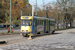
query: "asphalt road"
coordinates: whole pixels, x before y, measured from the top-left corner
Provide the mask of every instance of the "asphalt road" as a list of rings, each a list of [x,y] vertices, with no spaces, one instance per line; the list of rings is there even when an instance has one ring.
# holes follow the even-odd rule
[[[6,36],[1,36],[1,39],[3,37],[4,39],[8,38],[12,37],[11,38],[8,43],[7,45],[1,45],[0,48],[4,50],[5,49],[9,49],[10,50],[14,49],[21,50],[75,50],[75,27],[74,29],[70,29],[66,30],[56,31],[55,34],[51,35],[45,35],[32,37],[35,39],[29,40],[28,39],[23,37],[19,35],[10,35]],[[13,39],[13,37],[14,37],[14,38]]]

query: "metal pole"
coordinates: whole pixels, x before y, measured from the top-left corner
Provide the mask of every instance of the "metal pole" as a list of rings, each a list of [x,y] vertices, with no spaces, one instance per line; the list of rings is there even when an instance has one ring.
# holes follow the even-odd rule
[[[57,29],[59,29],[58,23],[59,25],[58,20],[59,20],[58,17],[59,19],[58,14],[58,8],[57,11]]]
[[[48,7],[46,7],[46,16],[48,19]]]
[[[10,0],[10,34],[11,32],[11,22],[12,10],[12,0]]]
[[[34,0],[32,0],[32,16],[34,16]]]
[[[21,12],[21,17],[22,15],[22,10]]]
[[[44,0],[42,0],[43,2],[43,18],[44,16]]]
[[[37,0],[36,1],[36,17],[37,15]]]

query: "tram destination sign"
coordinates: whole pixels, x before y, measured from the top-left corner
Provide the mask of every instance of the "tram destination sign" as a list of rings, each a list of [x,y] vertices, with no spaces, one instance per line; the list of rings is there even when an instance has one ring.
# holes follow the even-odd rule
[[[28,19],[30,17],[25,17],[25,19]]]

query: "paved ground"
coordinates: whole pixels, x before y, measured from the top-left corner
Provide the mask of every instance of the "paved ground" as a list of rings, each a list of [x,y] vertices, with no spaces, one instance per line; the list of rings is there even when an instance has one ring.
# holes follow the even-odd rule
[[[75,50],[75,29],[67,29],[69,30],[65,30],[61,31],[63,30],[59,31],[55,31],[57,32],[53,35],[44,36],[39,38],[37,38],[30,40],[23,42],[25,41],[22,42],[9,45],[8,45],[1,47],[1,49],[0,50],[2,49],[3,50],[7,49],[12,50]],[[18,41],[17,40],[17,42],[18,42]]]
[[[15,34],[11,35],[4,35],[0,36],[0,41],[10,41],[11,40],[23,38],[20,34]]]

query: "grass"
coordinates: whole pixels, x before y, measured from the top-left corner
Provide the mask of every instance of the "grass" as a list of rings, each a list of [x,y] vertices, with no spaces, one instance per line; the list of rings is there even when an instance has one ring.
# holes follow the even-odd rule
[[[4,32],[0,32],[0,35],[4,35],[15,34],[20,34],[19,30],[18,32],[10,33]]]
[[[0,35],[4,35],[13,34],[17,34],[18,33],[19,35],[20,31],[16,31],[18,32],[9,33],[5,32],[0,32]],[[9,28],[0,28],[0,30],[7,30]],[[12,28],[15,29],[20,29],[20,27],[15,27],[17,28]]]
[[[64,28],[54,29],[57,30],[64,30],[68,29],[75,28],[75,27],[67,27],[69,28]]]
[[[9,28],[0,28],[0,30],[4,30]],[[20,29],[20,27],[15,27],[17,28],[12,28],[15,29]]]
[[[67,28],[63,28],[55,29],[56,31],[60,30],[64,30],[68,29],[75,28],[75,27],[69,27]],[[0,32],[0,35],[6,35],[10,34],[10,33],[4,32]],[[21,32],[19,31],[17,32],[11,33],[12,34],[19,34]],[[0,30],[9,29],[7,28],[0,28]],[[12,28],[15,29],[21,29],[18,27],[16,28]]]

